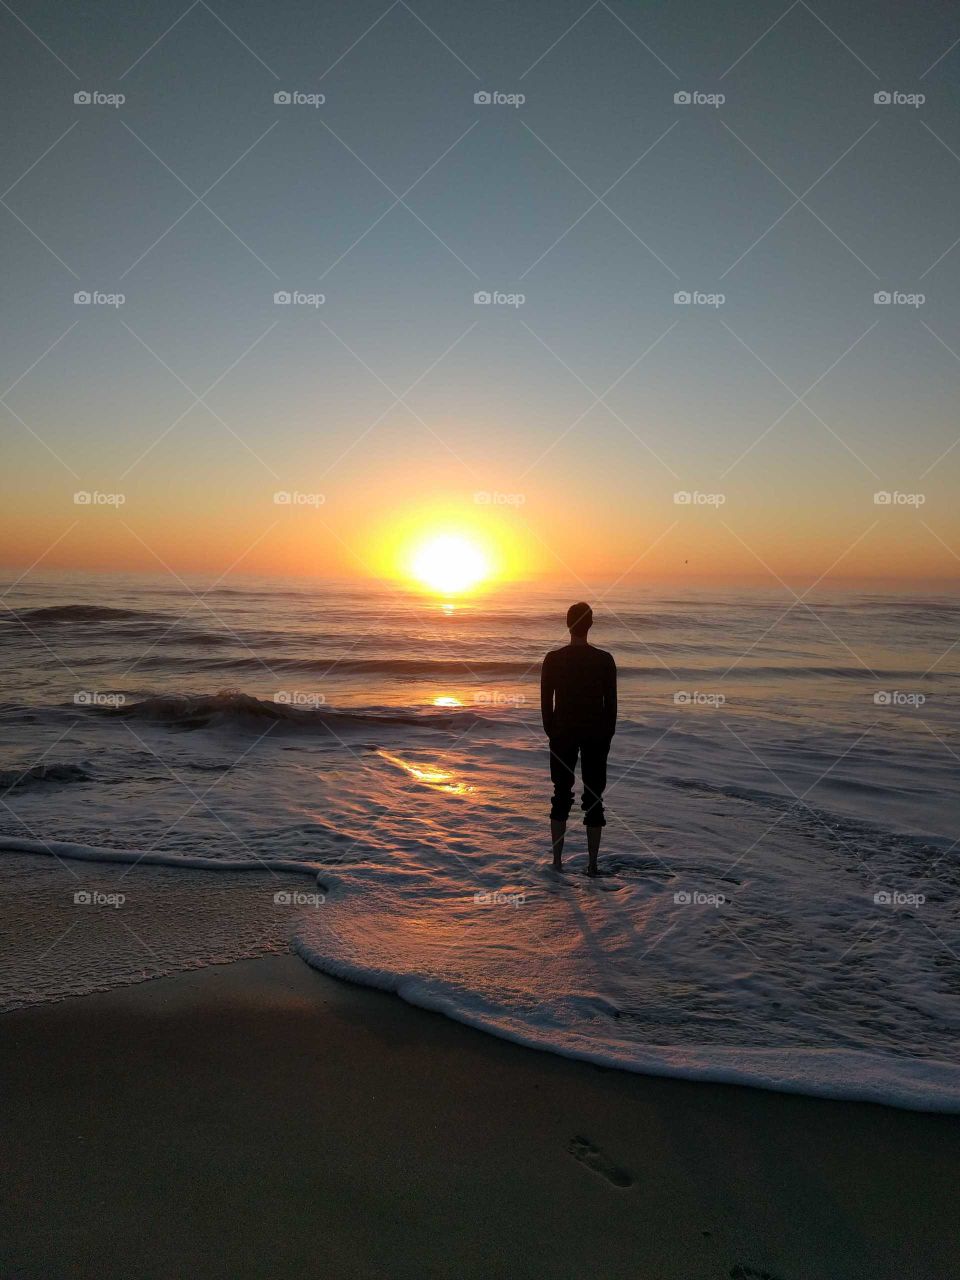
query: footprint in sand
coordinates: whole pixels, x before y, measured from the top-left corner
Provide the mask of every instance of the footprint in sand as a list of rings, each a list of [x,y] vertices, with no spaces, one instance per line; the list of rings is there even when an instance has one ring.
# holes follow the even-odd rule
[[[607,1158],[592,1142],[581,1136],[575,1136],[567,1143],[567,1150],[579,1161],[617,1187],[626,1188],[633,1185],[633,1177],[624,1170],[612,1164]]]

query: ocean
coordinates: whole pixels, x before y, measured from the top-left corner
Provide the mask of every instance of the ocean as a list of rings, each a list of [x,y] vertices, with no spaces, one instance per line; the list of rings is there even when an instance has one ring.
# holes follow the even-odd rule
[[[621,717],[610,760],[600,878],[589,880],[578,808],[571,815],[562,877],[548,870],[549,758],[539,721],[538,666],[546,650],[566,642],[563,619],[572,594],[515,585],[448,602],[381,585],[231,579],[229,586],[188,579],[8,572],[0,615],[0,881],[5,922],[0,1008],[13,1008],[292,947],[306,963],[536,1048],[630,1070],[944,1111],[960,1111],[960,831],[960,603],[956,596],[820,588],[799,600],[781,588],[698,590],[620,584],[594,603],[593,641],[616,656]]]

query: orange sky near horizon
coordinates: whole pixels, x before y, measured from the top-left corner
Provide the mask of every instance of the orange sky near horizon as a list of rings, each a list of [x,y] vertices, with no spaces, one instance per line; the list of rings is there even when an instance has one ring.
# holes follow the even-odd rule
[[[258,501],[223,501],[198,511],[141,505],[131,493],[121,507],[107,503],[75,504],[72,494],[37,511],[28,498],[11,496],[0,515],[0,565],[20,572],[29,568],[183,574],[406,579],[412,548],[436,533],[455,533],[477,543],[491,562],[493,582],[541,579],[573,581],[649,580],[738,582],[786,580],[808,584],[820,579],[960,582],[960,561],[952,549],[960,545],[955,516],[949,525],[915,507],[875,504],[870,493],[859,506],[823,521],[823,511],[792,510],[783,502],[776,510],[673,503],[672,497],[630,512],[584,507],[577,511],[530,494],[522,504],[476,501],[471,493],[420,502],[311,501],[312,495],[291,490],[290,503],[275,503],[273,493],[263,493]]]

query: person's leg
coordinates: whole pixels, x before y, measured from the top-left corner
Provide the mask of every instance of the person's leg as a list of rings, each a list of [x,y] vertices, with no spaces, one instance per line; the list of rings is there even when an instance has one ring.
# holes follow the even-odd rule
[[[592,876],[598,875],[598,856],[603,826],[586,826],[588,858],[587,875]]]
[[[567,820],[573,801],[574,769],[577,757],[577,745],[557,738],[550,740],[550,773],[553,789],[550,818],[553,867],[558,870],[562,868],[562,854]]]
[[[562,857],[566,827],[566,821],[551,818],[550,824],[553,861],[553,867],[558,870],[562,868]]]
[[[583,785],[582,807],[584,812],[584,824],[587,830],[588,862],[587,874],[593,876],[597,874],[597,861],[605,818],[602,801],[602,797],[606,784],[606,766],[610,743],[607,738],[583,743],[581,753],[581,769]]]

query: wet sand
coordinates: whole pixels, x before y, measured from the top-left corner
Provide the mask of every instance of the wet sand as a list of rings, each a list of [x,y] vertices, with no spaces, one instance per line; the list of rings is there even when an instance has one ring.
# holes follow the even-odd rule
[[[0,1063],[5,1190],[0,1209],[0,1273],[5,1280],[284,1277],[601,1277],[607,1280],[951,1280],[960,1275],[960,1119],[741,1088],[635,1076],[524,1049],[409,1006],[393,996],[329,980],[292,955],[241,961],[0,1016]]]

